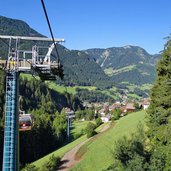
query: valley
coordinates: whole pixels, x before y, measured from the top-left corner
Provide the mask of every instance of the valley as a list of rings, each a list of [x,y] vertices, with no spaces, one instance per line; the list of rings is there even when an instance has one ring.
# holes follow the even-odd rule
[[[158,150],[165,151],[150,143],[153,141],[167,149],[165,145],[169,146],[170,140],[168,134],[169,130],[170,106],[170,63],[170,45],[169,43],[167,51],[163,53],[163,59],[161,54],[149,54],[144,48],[134,45],[127,45],[120,47],[98,48],[99,47],[83,50],[71,50],[62,45],[57,44],[57,49],[59,53],[52,51],[53,60],[48,62],[54,63],[58,61],[55,59],[59,54],[62,68],[62,72],[64,72],[64,79],[58,74],[53,77],[53,81],[40,79],[36,71],[18,74],[19,82],[18,95],[19,99],[15,100],[17,106],[19,110],[29,113],[34,117],[31,131],[20,132],[19,136],[20,146],[20,166],[22,171],[42,171],[46,170],[49,171],[51,167],[58,168],[63,167],[67,170],[78,171],[104,170],[129,168],[136,166],[140,163],[144,169],[146,166],[151,170],[156,167],[154,162],[159,158],[152,146]],[[0,78],[1,82],[0,87],[0,147],[3,147],[3,140],[5,127],[4,123],[6,110],[5,103],[7,96],[5,96],[5,90],[12,90],[5,87],[9,85],[5,80],[4,65],[8,57],[7,50],[8,49],[7,42],[0,39],[0,59],[1,65]],[[0,16],[0,35],[6,35],[42,37],[46,37],[30,27],[27,23],[23,21]],[[43,42],[35,40],[28,42],[20,42],[19,50],[16,54],[31,48],[36,44],[41,47],[44,46],[50,47],[51,41]],[[69,165],[61,165],[61,161],[72,161]],[[1,167],[3,154],[0,150],[0,167]],[[165,154],[167,164],[169,154]],[[44,49],[39,53],[46,53],[48,52]],[[34,65],[42,65],[40,63]]]

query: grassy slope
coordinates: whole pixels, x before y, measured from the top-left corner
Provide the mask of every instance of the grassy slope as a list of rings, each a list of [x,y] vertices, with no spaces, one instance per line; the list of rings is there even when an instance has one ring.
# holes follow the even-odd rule
[[[127,135],[127,136],[136,131],[137,127],[137,125],[140,121],[143,123],[144,123],[145,113],[144,111],[140,111],[142,112],[133,113],[120,119],[113,128],[112,128],[104,134],[103,134],[99,137],[98,137],[96,141],[94,140],[93,140],[84,145],[87,145],[87,148],[86,146],[87,151],[80,163],[77,164],[75,168],[71,169],[73,170],[76,171],[98,171],[106,168],[111,164],[112,164],[113,159],[112,158],[112,153],[111,153],[114,148],[114,142],[118,140],[121,137],[125,135]],[[86,148],[84,147],[83,147],[84,149]]]
[[[71,87],[67,86],[68,87],[62,86],[60,86],[53,82],[47,82],[47,83],[49,87],[50,88],[55,90],[61,93],[65,92],[65,91],[69,92],[67,93],[76,94],[76,88],[84,89],[88,89],[90,91],[96,90],[96,87],[90,86],[75,86]]]
[[[37,167],[41,167],[45,162],[49,160],[49,158],[53,153],[56,156],[62,157],[64,154],[73,148],[78,144],[86,140],[87,139],[86,135],[84,135],[74,141],[55,151],[51,153],[36,161],[31,164],[35,165]],[[84,121],[86,122],[82,122],[78,123],[79,122],[74,123],[75,127],[72,131],[73,133],[74,131],[74,133],[79,131],[79,128],[84,129],[88,123],[88,121]],[[107,124],[103,124],[97,128],[96,131],[98,132]]]
[[[64,93],[66,91],[71,94],[75,95],[76,93],[76,88],[84,89],[88,89],[90,91],[95,91],[95,90],[107,95],[115,99],[118,99],[119,97],[119,93],[117,91],[116,87],[113,87],[109,89],[103,90],[96,90],[96,87],[90,86],[74,86],[72,87],[68,86],[64,87],[66,86],[60,86],[58,85],[54,82],[50,81],[46,81],[46,83],[48,86],[50,88],[60,93]],[[149,90],[151,88],[151,84],[145,84],[141,86],[138,87],[142,90]],[[39,77],[33,78],[35,77],[33,77],[29,74],[21,74],[22,76],[27,78],[28,80],[33,79],[39,79]],[[140,97],[135,94],[128,94],[128,97],[135,98],[139,99]],[[131,91],[133,91],[135,87],[135,85],[131,84],[130,85],[126,87]],[[127,83],[129,84],[128,81]],[[112,94],[110,93],[113,92]]]
[[[131,94],[129,93],[126,95],[130,98],[135,99],[140,99],[141,97],[135,94]]]
[[[118,69],[108,68],[103,71],[109,76],[111,76],[125,72],[127,72],[135,68],[137,66],[135,65],[131,65]]]
[[[56,156],[62,157],[66,152],[73,148],[78,144],[86,140],[86,138],[87,140],[86,135],[83,136],[74,141],[59,149],[40,159],[32,163],[34,165],[37,167],[41,167],[45,162],[49,160],[49,159],[52,154]]]
[[[150,90],[153,86],[153,84],[144,84],[138,88],[142,89],[140,90]]]
[[[89,122],[90,121],[76,121],[72,123],[71,132],[71,134],[74,134],[72,135],[76,134],[80,134],[82,130],[84,130]],[[93,123],[95,123],[94,121]]]

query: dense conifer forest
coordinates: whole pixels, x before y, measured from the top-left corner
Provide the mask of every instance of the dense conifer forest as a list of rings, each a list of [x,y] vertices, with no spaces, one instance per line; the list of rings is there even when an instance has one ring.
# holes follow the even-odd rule
[[[23,164],[34,161],[56,149],[60,147],[63,143],[67,141],[66,133],[67,123],[67,118],[66,114],[64,110],[65,107],[69,107],[75,111],[83,108],[81,101],[77,97],[71,96],[73,95],[67,93],[61,94],[53,90],[49,89],[45,83],[40,81],[41,80],[32,79],[28,81],[26,77],[20,77],[19,84],[20,82],[19,95],[20,93],[19,100],[19,104],[20,110],[24,110],[28,113],[32,113],[34,117],[34,125],[32,130],[27,132],[20,132],[20,160],[21,164]],[[5,85],[4,72],[0,72],[0,77],[1,81],[0,88],[0,146],[3,150],[3,142],[4,116],[5,94]],[[0,149],[0,164],[2,164],[2,155],[3,151]]]

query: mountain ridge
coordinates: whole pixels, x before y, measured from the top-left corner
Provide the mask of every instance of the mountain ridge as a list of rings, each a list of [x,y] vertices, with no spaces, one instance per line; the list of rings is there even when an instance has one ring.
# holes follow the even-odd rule
[[[157,62],[160,58],[160,54],[151,55],[144,49],[138,46],[128,45],[121,47],[99,48],[93,48],[85,50],[70,50],[61,45],[58,45],[59,52],[64,68],[65,77],[63,81],[58,80],[58,83],[70,86],[78,85],[89,86],[95,86],[102,89],[109,88],[117,84],[121,84],[124,82],[128,82],[131,84],[139,85],[149,83],[153,83],[155,76],[155,66]],[[33,29],[25,22],[21,20],[11,19],[6,17],[0,16],[0,34],[24,36],[44,36]],[[7,49],[6,45],[2,42],[0,42],[0,56],[7,56]],[[30,44],[22,44],[21,46],[25,48],[31,47],[33,43],[32,41]]]
[[[33,29],[24,21],[18,19],[14,19],[8,18],[4,16],[0,16],[0,34],[3,35],[8,35],[10,32],[10,35],[16,36],[17,33],[20,32],[20,36],[33,36],[46,37],[44,36]],[[12,28],[11,26],[12,24]]]
[[[157,61],[161,58],[160,54],[151,55],[144,49],[138,46],[129,45],[125,45],[127,46],[119,47],[101,48],[88,49],[84,51],[87,54],[97,62],[102,68],[106,74],[110,77],[112,81],[116,83],[129,82],[133,84],[140,85],[140,84],[153,83],[153,82],[155,78],[155,68]]]
[[[99,88],[105,88],[112,87],[112,83],[110,79],[99,66],[98,64],[91,60],[90,59],[85,53],[77,50],[70,50],[61,45],[57,44],[59,45],[57,46],[61,60],[64,66],[64,75],[65,73],[64,81],[59,80],[58,78],[57,83],[71,86],[78,85],[90,86],[95,86]],[[44,36],[33,29],[27,24],[23,21],[9,18],[0,16],[0,34],[3,35],[27,36],[34,36],[38,37],[39,36],[41,37]],[[0,57],[2,57],[2,59],[7,59],[7,54],[8,48],[6,44],[2,41],[0,41]],[[22,40],[20,47],[24,49],[21,50],[26,50],[31,49],[32,45],[36,44],[35,43],[34,41],[30,41],[26,43],[25,44]],[[36,42],[39,43],[37,44],[42,46],[43,42]],[[43,43],[47,46],[49,45],[45,43]],[[55,52],[52,53],[55,55]]]

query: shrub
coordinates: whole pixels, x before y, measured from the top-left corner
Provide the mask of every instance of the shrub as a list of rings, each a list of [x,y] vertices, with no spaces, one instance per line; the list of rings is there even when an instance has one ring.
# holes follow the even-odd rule
[[[113,152],[114,163],[105,171],[113,170],[117,170],[134,171],[141,171],[148,170],[149,164],[147,163],[150,154],[146,151],[146,147],[144,144],[145,140],[146,142],[146,136],[143,127],[143,125],[139,124],[138,127],[138,129],[136,133],[131,135],[129,138],[125,136],[120,139],[116,142],[115,143],[115,148]]]
[[[95,120],[96,122],[97,127],[101,125],[103,123],[100,117],[99,117]]]
[[[121,109],[117,108],[115,109],[112,111],[111,110],[112,120],[118,120],[119,119],[122,112]]]
[[[44,171],[56,171],[58,168],[60,164],[60,158],[59,157],[55,157],[53,154],[52,157],[51,155],[48,162],[47,160],[47,162],[43,164],[42,168],[39,170]]]
[[[85,130],[87,135],[87,138],[89,138],[95,135],[96,134],[97,134],[95,130],[96,126],[96,125],[90,122],[87,124],[87,126]]]

